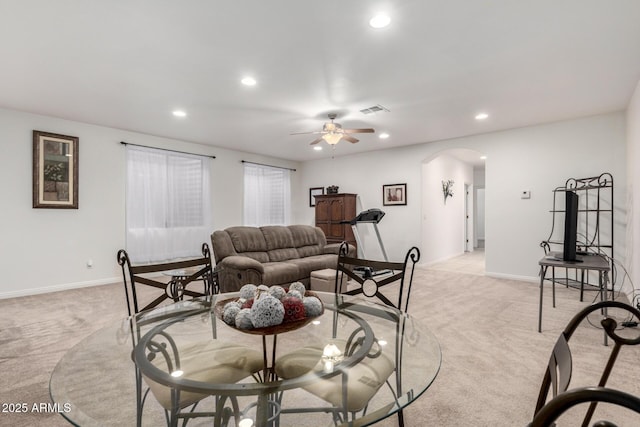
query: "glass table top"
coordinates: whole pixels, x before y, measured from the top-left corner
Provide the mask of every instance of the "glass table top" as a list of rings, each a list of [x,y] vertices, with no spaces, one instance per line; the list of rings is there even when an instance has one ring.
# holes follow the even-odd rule
[[[423,323],[406,314],[363,297],[316,292],[324,306],[324,313],[299,328],[282,333],[265,335],[245,333],[226,324],[216,315],[216,303],[232,298],[238,294],[221,294],[168,305],[140,315],[131,321],[125,319],[95,332],[66,353],[55,368],[50,381],[50,391],[54,403],[69,404],[71,411],[61,414],[73,424],[86,426],[136,425],[136,361],[146,382],[170,385],[184,392],[231,396],[237,399],[241,410],[258,425],[264,424],[261,417],[266,400],[277,400],[280,408],[279,420],[280,426],[334,426],[332,414],[324,412],[297,412],[299,408],[315,408],[336,406],[312,392],[328,381],[338,381],[355,375],[357,367],[382,354],[393,363],[394,370],[369,401],[366,414],[368,422],[384,419],[419,398],[437,376],[441,361],[440,347],[436,338]],[[202,373],[186,370],[176,377],[174,368],[164,363],[149,361],[149,348],[166,337],[175,342],[181,360],[188,361],[203,342],[206,348],[233,345],[241,346],[263,358],[267,365],[253,375],[213,383],[203,379]],[[280,361],[293,358],[295,363],[298,352],[304,348],[320,349],[315,359],[296,374],[285,379],[275,375]],[[162,425],[166,423],[163,408],[151,392],[145,402],[141,425]],[[329,343],[337,343],[341,349],[339,358],[323,357],[323,351]],[[211,418],[189,420],[188,426],[211,425]],[[206,398],[198,405],[198,410],[215,409],[215,403],[208,403]],[[347,342],[358,343],[350,354],[343,354]],[[330,400],[342,402],[340,392]],[[372,380],[365,376],[356,379],[364,383]]]

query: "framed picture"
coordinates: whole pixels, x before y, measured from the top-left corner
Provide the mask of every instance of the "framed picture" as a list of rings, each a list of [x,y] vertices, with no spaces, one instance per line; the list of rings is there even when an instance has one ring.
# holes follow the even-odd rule
[[[324,193],[324,188],[322,187],[315,187],[309,189],[309,205],[310,207],[314,207],[316,205],[315,198],[314,196],[319,195],[323,195]]]
[[[79,138],[34,130],[33,135],[33,208],[57,208],[78,209],[78,150]]]
[[[399,184],[383,185],[383,206],[394,205],[407,205],[407,194],[406,196],[407,184],[405,183],[403,184]]]

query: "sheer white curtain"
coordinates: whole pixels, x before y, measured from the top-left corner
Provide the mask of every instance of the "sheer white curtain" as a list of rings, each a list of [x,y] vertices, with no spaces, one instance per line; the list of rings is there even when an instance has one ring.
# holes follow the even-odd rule
[[[133,262],[161,261],[201,255],[201,244],[209,241],[211,230],[210,158],[143,147],[127,145],[126,230],[126,248]]]
[[[244,225],[251,226],[274,225],[290,225],[291,196],[290,191],[290,170],[246,163],[244,169]]]

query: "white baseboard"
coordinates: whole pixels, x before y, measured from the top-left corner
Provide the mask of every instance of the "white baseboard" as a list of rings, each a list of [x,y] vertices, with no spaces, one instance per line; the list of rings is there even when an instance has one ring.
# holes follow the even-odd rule
[[[502,273],[489,272],[485,272],[485,275],[489,277],[505,279],[539,283],[540,280],[539,277],[526,276],[506,274]]]
[[[114,278],[109,278],[80,282],[79,282],[36,288],[32,288],[21,290],[0,293],[0,299],[5,299],[33,295],[48,293],[80,288],[117,283],[122,281],[122,278]]]

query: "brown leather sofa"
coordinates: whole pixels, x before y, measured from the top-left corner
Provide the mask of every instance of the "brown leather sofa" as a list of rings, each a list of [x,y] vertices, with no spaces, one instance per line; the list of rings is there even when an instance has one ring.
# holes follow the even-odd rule
[[[327,244],[325,235],[320,228],[308,225],[292,225],[288,226],[274,226],[252,227],[241,226],[215,231],[211,237],[216,266],[219,270],[218,277],[221,292],[231,292],[239,290],[244,284],[285,285],[298,281],[308,285],[311,272],[328,268],[335,268],[340,244]],[[355,248],[351,246],[348,252],[353,256]]]

